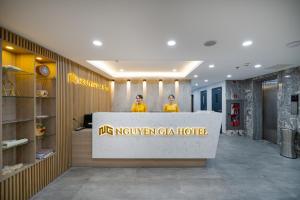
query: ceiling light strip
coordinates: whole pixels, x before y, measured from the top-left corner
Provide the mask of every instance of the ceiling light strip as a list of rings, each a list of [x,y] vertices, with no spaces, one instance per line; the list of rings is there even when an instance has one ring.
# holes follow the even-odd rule
[[[198,67],[204,62],[202,61],[190,61],[188,65],[187,64],[181,72],[171,72],[173,73],[167,72],[132,72],[124,71],[122,72],[114,71],[104,62],[106,61],[94,60],[87,60],[87,62],[111,76],[115,78],[155,78],[159,77],[160,78],[184,78]]]

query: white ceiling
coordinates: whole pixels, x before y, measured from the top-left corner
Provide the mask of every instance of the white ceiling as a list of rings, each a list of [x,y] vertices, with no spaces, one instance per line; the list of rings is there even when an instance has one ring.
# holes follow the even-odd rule
[[[279,70],[271,67],[277,65],[300,66],[300,47],[290,48],[285,46],[290,41],[300,40],[300,0],[184,0],[85,0],[51,0],[46,1],[36,0],[0,0],[0,25],[9,29],[81,64],[103,74],[100,70],[87,63],[86,60],[98,60],[141,63],[140,71],[150,71],[154,68],[159,68],[163,71],[169,71],[183,61],[203,60],[204,62],[187,77],[193,79],[193,83],[198,82],[200,86],[206,85],[226,79],[226,74],[232,74],[232,79],[244,79]],[[203,46],[204,41],[211,40],[217,40],[217,45],[209,48]],[[241,46],[242,41],[247,39],[253,40],[253,45],[247,48]],[[171,49],[165,43],[170,39],[177,40],[177,45]],[[94,39],[100,39],[103,43],[103,47],[96,47],[91,44]],[[136,70],[137,65],[133,66],[124,65],[124,71]],[[235,66],[242,66],[249,61],[250,65],[236,70]],[[259,69],[254,69],[253,65],[258,63],[264,66]],[[210,63],[216,64],[214,69],[207,68]],[[198,74],[198,78],[194,79],[193,74]],[[208,83],[204,83],[203,79],[209,79]],[[148,63],[161,63],[154,66]],[[169,64],[159,65],[165,62]]]

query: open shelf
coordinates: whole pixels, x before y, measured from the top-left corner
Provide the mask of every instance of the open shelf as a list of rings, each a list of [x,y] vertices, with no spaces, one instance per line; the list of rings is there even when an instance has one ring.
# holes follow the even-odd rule
[[[37,81],[42,80],[52,81],[56,81],[56,78],[55,77],[51,78],[43,77],[37,77],[37,79],[36,77]]]
[[[57,116],[55,115],[40,115],[35,117],[37,118],[35,119],[42,119],[53,118]]]
[[[35,119],[21,119],[17,120],[8,120],[2,121],[3,126],[4,125],[16,123],[20,123],[25,122],[32,121]]]
[[[3,68],[2,73],[5,74],[5,73],[17,76],[19,75],[34,76],[34,73],[30,72],[23,71],[21,70],[22,71],[17,71],[7,70]]]
[[[45,97],[37,97],[35,98],[42,99],[50,99],[55,100],[57,98],[55,97],[51,97],[47,96]]]
[[[26,99],[32,99],[35,97],[31,96],[2,96],[2,98],[18,98],[23,99],[21,98]]]
[[[45,137],[49,137],[56,136],[56,133],[45,133],[45,134],[40,136],[36,136],[37,139],[43,139]]]
[[[34,135],[35,119],[34,110],[35,112],[35,73],[34,69],[35,61],[35,55],[29,52],[13,52],[15,51],[2,50],[2,57],[1,66],[5,66],[1,69],[2,83],[2,93],[1,97],[2,101],[2,124],[1,135],[0,168],[12,166],[23,163],[27,165],[35,162],[35,139]],[[1,145],[3,140],[16,140],[24,138],[29,140],[21,143],[6,147]],[[5,69],[6,66],[14,66],[20,69],[17,72],[10,69]]]
[[[44,62],[42,63],[38,63],[37,66],[40,64],[48,66],[49,72],[49,76],[45,77],[37,73],[36,80],[36,88],[37,92],[36,105],[36,124],[45,128],[45,134],[41,136],[36,136],[36,158],[40,158],[37,160],[41,160],[39,152],[48,151],[52,151],[52,156],[56,150],[56,68],[55,63]],[[38,92],[46,93],[46,96],[40,96]]]
[[[2,118],[0,132],[0,179],[10,176],[37,162],[36,157],[36,153],[44,149],[49,149],[53,151],[50,157],[54,155],[56,150],[56,63],[49,59],[43,57],[42,61],[36,60],[37,55],[24,49],[19,49],[9,50],[2,48],[0,64],[0,73],[2,84],[2,95],[0,96],[2,104],[1,114]],[[28,141],[8,147],[2,146],[2,141],[7,140],[18,140],[27,137]],[[50,72],[49,76],[45,77],[38,73],[37,65],[47,65]],[[21,168],[5,175],[1,175],[4,167],[7,169],[18,164],[24,164]],[[36,136],[37,125],[41,124],[46,128],[46,132],[42,137]],[[48,115],[40,119],[39,115]],[[45,91],[46,96],[41,96],[37,94],[44,94]]]
[[[27,141],[25,141],[21,143],[8,147],[6,147],[2,146],[2,149],[3,151],[8,149],[15,148],[19,146],[25,145],[29,143],[34,142],[29,140]]]

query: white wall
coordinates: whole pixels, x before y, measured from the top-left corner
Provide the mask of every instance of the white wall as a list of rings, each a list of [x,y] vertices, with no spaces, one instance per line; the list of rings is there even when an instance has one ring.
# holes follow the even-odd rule
[[[193,90],[192,93],[194,96],[194,109],[195,111],[200,110],[201,99],[200,97],[201,91],[207,90],[207,110],[212,110],[212,90],[213,88],[222,87],[222,132],[225,133],[226,131],[226,83],[227,82],[223,81],[221,82],[206,86],[207,87],[201,87]]]

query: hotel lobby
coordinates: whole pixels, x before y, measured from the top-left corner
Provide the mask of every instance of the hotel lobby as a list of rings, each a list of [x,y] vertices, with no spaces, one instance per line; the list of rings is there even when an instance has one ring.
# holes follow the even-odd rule
[[[0,0],[0,55],[1,71],[0,82],[2,90],[0,117],[0,200],[68,200],[93,199],[110,200],[157,199],[253,200],[300,200],[300,194],[300,55],[300,1],[296,0],[212,0],[160,0],[110,0],[70,1]]]

